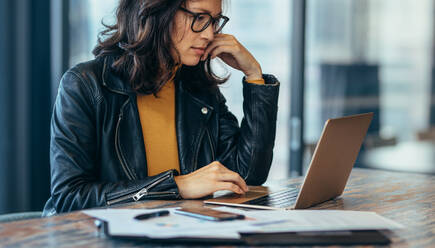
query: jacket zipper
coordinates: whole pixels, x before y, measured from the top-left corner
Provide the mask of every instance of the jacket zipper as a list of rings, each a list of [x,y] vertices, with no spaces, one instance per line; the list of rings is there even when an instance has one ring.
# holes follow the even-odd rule
[[[107,205],[112,205],[126,200],[131,198],[136,202],[138,201],[145,196],[154,195],[159,195],[174,194],[177,192],[149,192],[150,189],[156,185],[167,179],[171,177],[171,175],[170,174],[165,176],[158,179],[147,186],[138,191],[116,198],[112,200],[107,201]]]
[[[138,193],[135,193],[137,192],[129,194],[128,195],[117,198],[113,200],[107,201],[107,204],[108,206],[111,205],[128,200],[129,199],[133,198],[134,195]],[[176,192],[172,192],[168,191],[169,192],[149,192],[148,191],[147,196],[162,195],[172,195],[176,194]],[[137,200],[132,199],[135,201]],[[137,201],[139,201],[138,199]]]
[[[130,170],[127,165],[125,161],[125,159],[121,153],[119,145],[119,131],[120,123],[122,119],[123,115],[123,110],[125,105],[127,104],[128,100],[123,104],[123,105],[121,108],[121,112],[119,115],[118,121],[116,125],[115,138],[115,149],[122,168],[124,172],[127,176],[129,180],[134,180],[135,178]]]
[[[172,176],[169,174],[157,180],[141,190],[134,195],[133,198],[136,201],[138,201],[143,197],[148,195],[153,192],[148,192],[148,190],[165,180],[170,178]]]
[[[126,106],[129,100],[126,100],[124,104],[123,104],[121,108],[121,112],[119,115],[118,121],[116,125],[115,138],[115,147],[116,153],[121,164],[121,166],[124,172],[129,180],[133,180],[136,178],[135,177],[128,167],[124,157],[123,156],[120,150],[119,145],[119,128],[121,120],[122,120],[124,107]],[[109,88],[106,83],[104,79],[107,65],[107,61],[106,58],[104,62],[103,75],[103,84],[112,92],[123,95],[129,97],[129,96],[130,95],[125,92],[120,91]]]
[[[215,157],[214,148],[211,137],[210,133],[207,127],[206,130],[210,146],[212,154],[212,161],[215,161]]]

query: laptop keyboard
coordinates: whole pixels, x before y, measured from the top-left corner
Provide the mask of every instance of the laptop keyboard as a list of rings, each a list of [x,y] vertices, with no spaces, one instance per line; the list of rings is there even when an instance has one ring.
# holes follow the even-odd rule
[[[287,188],[289,189],[284,189],[276,192],[268,193],[270,194],[256,199],[254,199],[246,202],[243,204],[248,204],[266,206],[281,208],[290,207],[294,205],[299,192],[299,188]]]

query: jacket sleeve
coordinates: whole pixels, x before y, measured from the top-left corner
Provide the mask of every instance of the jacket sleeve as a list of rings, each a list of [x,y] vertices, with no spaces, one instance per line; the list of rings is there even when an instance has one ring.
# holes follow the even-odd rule
[[[264,85],[255,84],[249,83],[243,80],[243,109],[244,115],[240,128],[236,118],[228,109],[225,103],[226,101],[222,94],[219,94],[219,139],[217,160],[230,169],[240,174],[249,185],[262,185],[266,180],[271,166],[276,130],[277,106],[279,91],[279,83],[274,76],[265,74],[263,77],[265,81]]]
[[[60,84],[53,112],[51,124],[50,159],[51,173],[51,197],[45,207],[44,214],[47,215],[94,207],[106,206],[113,199],[121,199],[125,196],[131,195],[145,188],[150,187],[148,191],[165,192],[169,198],[179,198],[178,189],[173,178],[177,172],[173,170],[162,173],[158,175],[141,180],[130,181],[108,182],[99,180],[99,171],[97,159],[98,145],[96,130],[96,107],[99,103],[98,98],[93,95],[91,90],[77,72],[69,71],[63,77]],[[45,213],[49,206],[51,213]],[[126,197],[126,201],[134,199]]]

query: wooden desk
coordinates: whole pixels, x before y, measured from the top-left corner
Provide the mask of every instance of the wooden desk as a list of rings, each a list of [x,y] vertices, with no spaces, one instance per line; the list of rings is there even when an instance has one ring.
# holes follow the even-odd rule
[[[405,225],[407,229],[395,231],[387,234],[392,240],[392,245],[399,247],[417,246],[422,247],[435,247],[435,210],[432,205],[435,201],[435,176],[361,169],[354,169],[344,195],[338,199],[330,201],[315,207],[314,209],[331,209],[373,211]],[[93,219],[79,212],[75,212],[50,218],[29,220],[0,224],[0,247],[18,247],[22,246],[41,247],[137,247],[145,244],[131,242],[112,240],[99,236],[96,228]],[[128,208],[147,208],[159,206],[163,204],[174,203],[174,201],[150,201],[129,205]],[[202,205],[202,201],[180,201],[178,206],[195,205]],[[302,178],[297,178],[280,183],[284,184],[291,184],[301,182]]]

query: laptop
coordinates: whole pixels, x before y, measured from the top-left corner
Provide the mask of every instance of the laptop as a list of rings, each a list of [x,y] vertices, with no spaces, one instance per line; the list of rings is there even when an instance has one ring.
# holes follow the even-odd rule
[[[342,194],[357,157],[373,116],[373,113],[362,114],[327,120],[324,126],[320,139],[317,144],[307,172],[301,187],[291,187],[278,190],[260,186],[250,186],[249,191],[244,195],[238,195],[233,193],[220,195],[216,195],[211,199],[205,200],[204,203],[209,204],[247,208],[260,209],[305,209],[335,198]]]

